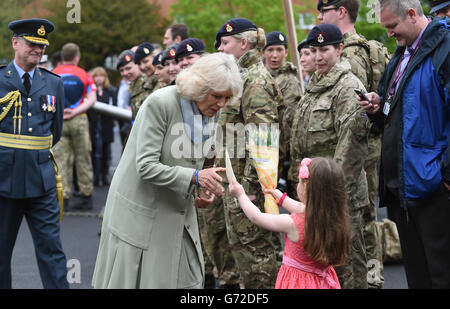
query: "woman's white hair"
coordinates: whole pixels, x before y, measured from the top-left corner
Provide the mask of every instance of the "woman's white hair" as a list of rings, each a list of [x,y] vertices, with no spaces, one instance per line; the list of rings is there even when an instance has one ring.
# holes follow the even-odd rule
[[[240,98],[242,94],[243,82],[237,65],[234,56],[223,53],[213,53],[199,58],[193,65],[179,73],[176,82],[178,89],[178,93],[184,98],[195,102],[202,101],[210,91],[217,91],[221,92],[225,91],[232,90],[233,96],[230,101],[234,102]]]

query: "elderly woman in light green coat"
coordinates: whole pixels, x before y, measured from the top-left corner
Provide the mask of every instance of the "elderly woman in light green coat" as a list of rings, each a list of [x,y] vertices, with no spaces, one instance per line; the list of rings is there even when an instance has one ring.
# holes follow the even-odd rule
[[[204,264],[194,204],[204,206],[213,202],[215,195],[223,195],[224,190],[220,183],[223,179],[216,173],[223,172],[222,168],[202,169],[209,143],[212,139],[211,124],[216,121],[220,109],[230,102],[239,98],[242,91],[242,82],[238,68],[233,58],[228,55],[217,53],[203,57],[179,75],[176,82],[177,86],[172,86],[156,91],[146,99],[137,117],[122,157],[112,180],[106,204],[99,249],[92,282],[94,288],[202,288],[204,283]]]

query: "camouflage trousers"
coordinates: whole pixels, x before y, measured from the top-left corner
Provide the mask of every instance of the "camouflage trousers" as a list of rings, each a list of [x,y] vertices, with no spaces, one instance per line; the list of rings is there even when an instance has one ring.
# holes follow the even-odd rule
[[[364,166],[368,187],[370,204],[362,209],[362,216],[364,229],[363,232],[368,263],[368,287],[381,289],[384,283],[384,279],[382,275],[383,267],[383,259],[379,244],[381,239],[377,228],[376,199],[378,188],[378,170],[377,166],[381,151],[381,140],[379,136],[375,136],[371,134],[369,137],[369,155]]]
[[[242,210],[237,200],[230,196],[227,187],[224,199],[225,201],[225,217],[228,237],[232,253],[244,286],[247,289],[274,289],[278,270],[281,265],[281,234],[269,231],[261,228],[251,222]],[[242,185],[248,195],[252,195],[257,198],[252,202],[264,213],[264,196],[262,193],[260,184],[255,185],[242,181]]]
[[[221,285],[233,285],[241,283],[247,289],[272,289],[275,285],[278,270],[281,265],[281,238],[279,233],[273,233],[260,228],[249,221],[239,205],[236,199],[229,195],[227,183],[225,184],[226,192],[224,198],[216,198],[214,204],[207,208],[204,215],[205,223],[208,235],[204,247],[217,271],[217,277]],[[264,196],[260,194],[259,199],[253,202],[260,207],[264,204]],[[255,195],[255,193],[245,189],[249,195]]]
[[[232,254],[227,235],[223,199],[217,196],[214,203],[207,208],[203,209],[199,209],[198,214],[202,245],[204,250],[204,256],[206,255],[211,265],[208,266],[205,258],[205,268],[213,269],[214,278],[218,279],[220,285],[238,285],[240,282],[240,277]],[[206,270],[206,274],[208,274],[208,270]]]
[[[203,256],[205,264],[205,275],[208,276],[212,276],[217,277],[217,271],[214,266],[208,253],[205,249],[207,242],[208,237],[207,233],[205,217],[205,209],[199,209],[198,207],[197,212],[198,223],[199,229],[200,237],[203,249]]]
[[[350,209],[349,212],[351,223],[351,239],[349,253],[349,257],[345,265],[335,267],[336,272],[340,283],[343,289],[367,289],[368,287],[367,273],[368,264],[364,240],[363,215],[363,209]]]
[[[73,169],[74,161],[77,175],[79,189],[83,196],[88,196],[92,195],[93,189],[93,170],[91,156],[92,147],[89,132],[89,124],[86,114],[81,114],[69,120],[64,120],[62,136],[59,142],[55,145],[54,150],[55,157],[63,183],[64,199],[70,199],[72,192]]]

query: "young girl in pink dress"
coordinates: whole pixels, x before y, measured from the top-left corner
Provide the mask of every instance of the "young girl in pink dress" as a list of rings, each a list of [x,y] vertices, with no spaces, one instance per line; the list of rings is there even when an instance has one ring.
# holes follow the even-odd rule
[[[231,195],[237,198],[241,207],[251,222],[270,231],[285,233],[285,248],[283,258],[283,263],[279,271],[275,288],[280,289],[340,289],[341,287],[334,269],[332,265],[338,266],[344,264],[348,255],[349,243],[349,222],[346,204],[346,198],[342,168],[335,161],[325,158],[318,158],[310,159],[306,158],[302,161],[299,173],[299,183],[297,187],[297,193],[301,202],[296,201],[277,190],[266,191],[273,195],[280,206],[289,211],[292,215],[283,214],[277,215],[262,213],[249,199],[241,185],[235,181],[229,187]]]

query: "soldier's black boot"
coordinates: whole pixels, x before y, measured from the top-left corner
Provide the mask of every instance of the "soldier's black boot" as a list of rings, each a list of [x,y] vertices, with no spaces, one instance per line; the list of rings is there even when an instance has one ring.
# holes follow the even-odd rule
[[[92,195],[90,196],[83,196],[78,203],[74,205],[71,209],[72,210],[86,211],[94,209],[93,208],[93,206]]]

